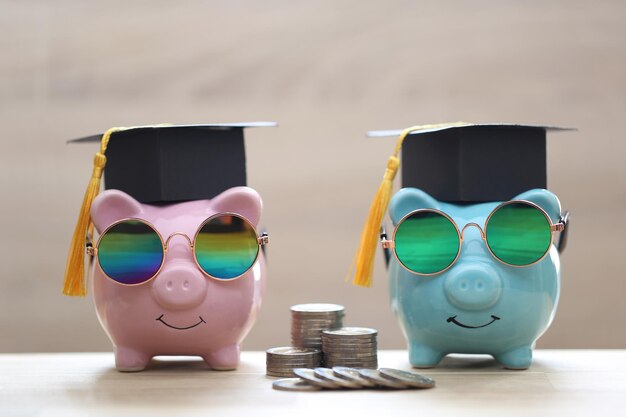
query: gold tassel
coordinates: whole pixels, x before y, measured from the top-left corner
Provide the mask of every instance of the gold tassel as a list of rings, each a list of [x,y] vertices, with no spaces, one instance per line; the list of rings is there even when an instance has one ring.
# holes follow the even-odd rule
[[[451,123],[424,125],[410,127],[402,131],[396,143],[393,155],[389,157],[383,180],[372,202],[361,236],[359,245],[353,265],[348,275],[348,279],[354,269],[355,273],[353,280],[353,284],[365,287],[371,287],[373,281],[374,259],[377,245],[379,241],[380,228],[391,198],[393,182],[400,164],[399,154],[404,140],[410,133],[421,130],[441,128],[467,126],[471,124],[462,122]]]
[[[91,231],[93,226],[91,222],[90,213],[91,206],[94,199],[99,193],[102,175],[106,164],[106,151],[110,137],[113,133],[127,129],[120,127],[116,127],[108,130],[103,134],[101,141],[100,151],[95,154],[93,172],[86,191],[70,246],[67,261],[63,290],[63,294],[70,296],[86,296],[86,285],[84,259],[86,248],[87,236]]]

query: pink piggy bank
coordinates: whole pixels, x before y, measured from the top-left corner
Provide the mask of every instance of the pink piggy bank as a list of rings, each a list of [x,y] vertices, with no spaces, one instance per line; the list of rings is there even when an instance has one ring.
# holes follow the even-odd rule
[[[152,224],[161,237],[167,248],[161,268],[153,278],[139,285],[123,285],[108,277],[97,261],[95,266],[93,292],[98,317],[114,347],[116,367],[119,371],[141,371],[155,355],[200,355],[209,367],[216,370],[230,370],[238,368],[240,353],[240,344],[254,323],[260,307],[265,287],[266,264],[261,250],[252,267],[239,278],[231,280],[220,280],[207,277],[199,268],[190,244],[201,223],[216,213],[235,213],[245,217],[256,229],[262,210],[262,199],[256,191],[247,187],[234,187],[209,200],[202,200],[159,206],[140,203],[125,193],[117,190],[106,190],[96,197],[91,208],[91,217],[97,231],[101,233],[117,221],[130,218],[144,220]]]

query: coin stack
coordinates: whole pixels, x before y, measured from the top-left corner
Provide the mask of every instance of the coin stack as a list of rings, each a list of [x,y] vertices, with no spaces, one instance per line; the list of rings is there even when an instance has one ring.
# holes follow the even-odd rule
[[[339,329],[322,331],[322,348],[325,366],[331,368],[337,366],[377,369],[378,365],[377,358],[377,332],[375,329],[356,327],[344,327]]]
[[[306,347],[321,350],[322,346],[321,331],[329,329],[337,329],[343,327],[344,307],[340,305],[330,304],[315,303],[313,304],[301,304],[292,306],[290,310],[292,318],[291,325],[291,341],[293,346],[298,347]]]
[[[298,368],[312,368],[319,367],[321,363],[321,351],[316,349],[295,347],[275,347],[266,350],[266,373],[268,376],[281,377],[294,377],[293,369]]]

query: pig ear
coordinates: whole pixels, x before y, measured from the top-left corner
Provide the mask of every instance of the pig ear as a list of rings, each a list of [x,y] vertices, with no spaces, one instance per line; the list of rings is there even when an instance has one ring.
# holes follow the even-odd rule
[[[91,209],[91,218],[97,231],[100,233],[113,223],[124,218],[137,217],[143,213],[143,208],[141,204],[129,195],[119,190],[106,190],[98,195],[93,201]]]
[[[415,210],[425,208],[432,208],[439,209],[439,202],[422,190],[414,188],[403,188],[394,195],[390,201],[389,212],[391,218],[395,226],[406,214],[407,214]]]
[[[532,189],[516,196],[513,200],[523,200],[532,202],[536,204],[546,211],[554,224],[559,221],[561,214],[561,207],[560,202],[556,195],[545,189]]]
[[[216,196],[211,202],[211,208],[217,212],[230,212],[239,214],[243,216],[255,226],[257,226],[261,216],[263,203],[261,197],[254,189],[247,187],[233,187]]]

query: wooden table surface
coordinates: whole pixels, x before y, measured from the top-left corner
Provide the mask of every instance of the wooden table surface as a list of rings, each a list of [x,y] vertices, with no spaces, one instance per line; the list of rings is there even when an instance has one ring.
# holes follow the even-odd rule
[[[154,360],[148,370],[138,373],[120,373],[115,370],[112,353],[22,354],[0,354],[0,417],[40,416],[216,416],[239,415],[245,416],[280,415],[337,415],[336,412],[350,413],[348,417],[405,415],[420,416],[459,415],[503,416],[520,415],[536,417],[550,415],[574,416],[581,415],[626,415],[626,350],[538,350],[530,370],[522,371],[504,370],[488,356],[453,355],[446,358],[438,368],[419,371],[436,379],[437,387],[427,390],[386,391],[370,390],[346,391],[286,392],[273,390],[270,383],[275,379],[265,376],[265,352],[244,352],[238,371],[220,372],[208,370],[198,358],[166,358]],[[407,351],[380,351],[379,366],[409,369]]]

